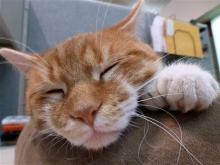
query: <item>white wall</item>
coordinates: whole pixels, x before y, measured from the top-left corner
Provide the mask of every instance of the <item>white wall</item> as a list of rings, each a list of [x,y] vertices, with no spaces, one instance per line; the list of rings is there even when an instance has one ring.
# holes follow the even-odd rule
[[[215,48],[217,56],[218,64],[220,69],[220,33],[219,29],[220,25],[220,16],[217,17],[211,21],[211,25],[213,33],[214,42],[215,44]]]
[[[168,17],[175,18],[179,20],[185,21],[189,21],[192,19],[196,19],[208,11],[220,4],[220,0],[172,0],[168,5],[161,10],[160,15],[162,15]]]

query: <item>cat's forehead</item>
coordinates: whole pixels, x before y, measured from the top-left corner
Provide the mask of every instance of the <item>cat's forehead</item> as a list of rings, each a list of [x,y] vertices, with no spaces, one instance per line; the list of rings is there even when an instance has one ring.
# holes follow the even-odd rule
[[[121,34],[116,34],[112,32],[108,32],[102,31],[104,32],[90,33],[82,34],[72,38],[59,45],[51,51],[46,54],[46,58],[49,62],[54,61],[50,59],[53,58],[59,58],[63,61],[72,61],[73,63],[77,62],[78,64],[82,64],[91,66],[95,66],[100,64],[107,63],[111,60],[113,60],[119,58],[124,55],[128,52],[137,48],[135,41],[132,37]]]
[[[86,33],[88,34],[82,34],[78,36],[69,39],[46,52],[41,55],[36,64],[32,69],[28,77],[37,81],[54,81],[62,79],[67,79],[68,77],[76,79],[81,79],[87,77],[92,73],[93,69],[100,68],[105,62],[109,60],[107,57],[109,56],[109,44],[105,44],[105,40],[100,41],[100,34]],[[102,38],[104,39],[104,33]],[[34,77],[38,77],[37,79]]]
[[[39,74],[40,78],[42,75],[47,78],[48,76],[51,81],[63,79],[75,79],[76,81],[82,79],[90,78],[94,72],[97,73],[101,72],[103,68],[107,67],[113,63],[118,60],[125,59],[131,54],[135,54],[139,53],[141,55],[146,52],[148,52],[146,45],[138,41],[130,35],[126,33],[120,33],[112,31],[104,31],[96,33],[88,33],[79,35],[75,37],[69,39],[47,52],[42,55],[42,60],[37,61],[42,65],[45,66],[44,73],[46,72],[46,75],[41,73],[42,69],[39,70],[35,68],[33,69],[35,73]],[[155,57],[155,55],[149,52],[149,57]]]

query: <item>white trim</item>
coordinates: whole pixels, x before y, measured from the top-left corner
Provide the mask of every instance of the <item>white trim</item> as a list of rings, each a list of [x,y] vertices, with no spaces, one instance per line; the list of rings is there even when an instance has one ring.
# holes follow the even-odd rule
[[[18,107],[17,111],[19,115],[23,115],[25,112],[25,105],[24,107],[25,103],[25,79],[23,74],[20,74],[19,78],[19,82],[18,87],[19,85],[18,98]],[[23,43],[22,50],[23,51],[25,52],[26,51],[26,47],[25,46],[27,43],[27,36],[28,20],[28,16],[30,0],[24,0],[23,3],[24,3],[23,16],[23,26],[22,37],[21,42]]]

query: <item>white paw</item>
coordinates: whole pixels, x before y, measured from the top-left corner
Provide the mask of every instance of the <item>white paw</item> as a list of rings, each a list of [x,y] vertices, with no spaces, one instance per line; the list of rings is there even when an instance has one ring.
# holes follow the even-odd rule
[[[169,105],[171,110],[182,110],[185,112],[192,110],[202,110],[208,108],[209,106],[214,100],[217,96],[219,86],[217,82],[211,75],[211,74],[195,65],[189,64],[175,64],[165,68],[159,73],[158,78],[157,89],[160,94],[164,96]]]

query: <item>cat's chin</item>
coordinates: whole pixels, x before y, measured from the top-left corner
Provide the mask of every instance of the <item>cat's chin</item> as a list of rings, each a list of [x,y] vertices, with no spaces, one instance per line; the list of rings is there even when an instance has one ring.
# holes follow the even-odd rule
[[[113,132],[104,132],[106,133],[100,132],[93,132],[86,142],[82,145],[86,148],[90,150],[98,150],[104,148],[108,146],[119,139],[121,133],[119,132],[121,131],[117,131]]]
[[[83,143],[79,144],[76,144],[76,141],[73,141],[69,139],[70,143],[77,146],[82,146],[87,149],[90,150],[98,150],[104,148],[108,146],[119,139],[121,133],[120,131],[117,131],[113,132],[93,132],[84,140],[80,141]],[[81,141],[85,141],[83,142]]]

